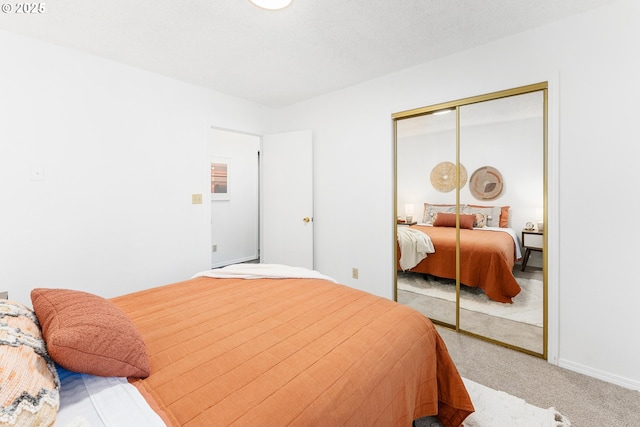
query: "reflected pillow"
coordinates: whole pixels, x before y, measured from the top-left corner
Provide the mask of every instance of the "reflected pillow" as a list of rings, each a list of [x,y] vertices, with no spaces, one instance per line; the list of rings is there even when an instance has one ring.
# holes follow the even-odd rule
[[[433,226],[440,227],[456,227],[456,213],[451,213],[441,212],[437,214],[437,215]],[[476,219],[476,215],[460,214],[460,229],[473,229],[473,226]]]
[[[469,214],[476,213],[483,213],[487,215],[487,227],[500,227],[504,228],[508,227],[510,206],[495,206],[473,205],[465,205],[462,211]]]
[[[441,212],[456,213],[456,204],[436,204],[424,203],[424,207],[422,223],[427,224],[434,224],[435,218],[437,213]]]
[[[111,301],[89,293],[73,290],[40,288],[32,290],[31,298],[35,312],[41,325],[48,352],[55,362],[71,371],[101,376],[130,377],[148,377],[150,369],[150,365],[144,342],[130,319]]]
[[[500,213],[500,207],[489,206],[471,205],[465,205],[463,212],[466,214],[470,214],[481,213],[487,215],[487,227],[499,227]]]
[[[509,219],[509,212],[510,206],[502,206],[501,209],[501,213],[499,223],[499,227],[506,228],[508,227]]]
[[[487,226],[488,218],[486,214],[482,213],[475,213],[475,218],[473,226],[475,228],[483,228]]]

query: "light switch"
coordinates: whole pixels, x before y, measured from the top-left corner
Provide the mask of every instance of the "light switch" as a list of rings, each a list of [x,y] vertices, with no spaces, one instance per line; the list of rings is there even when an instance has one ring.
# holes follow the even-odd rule
[[[192,204],[202,204],[202,194],[192,194]]]

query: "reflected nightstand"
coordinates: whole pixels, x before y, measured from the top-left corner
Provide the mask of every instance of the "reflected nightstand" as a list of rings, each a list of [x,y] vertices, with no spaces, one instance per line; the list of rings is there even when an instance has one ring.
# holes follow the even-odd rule
[[[525,252],[523,260],[522,265],[521,271],[525,271],[526,267],[531,251],[536,251],[543,252],[543,232],[535,230],[522,230],[522,241]]]

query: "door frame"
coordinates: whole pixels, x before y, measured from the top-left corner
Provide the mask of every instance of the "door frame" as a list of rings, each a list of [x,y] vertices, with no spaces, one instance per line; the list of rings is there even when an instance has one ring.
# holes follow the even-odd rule
[[[211,126],[209,130],[224,132],[243,136],[254,137],[257,141],[255,163],[256,161],[256,201],[257,205],[256,214],[252,221],[255,221],[256,232],[255,241],[255,253],[259,261],[260,254],[260,197],[259,193],[260,189],[260,177],[259,152],[261,144],[261,135],[249,132],[240,131],[223,127]],[[209,233],[211,240],[209,245],[210,253],[211,268],[218,268],[226,265],[256,260],[254,256],[245,256],[238,258],[228,259],[214,263],[212,259],[213,247],[216,243],[213,237],[214,218],[213,213],[213,201],[209,199],[210,205],[210,231]],[[210,139],[207,145],[207,158],[210,159],[214,156]],[[233,167],[233,159],[230,159],[230,167]],[[230,188],[231,199],[233,196],[233,189]],[[214,201],[217,203],[226,203],[223,201]]]

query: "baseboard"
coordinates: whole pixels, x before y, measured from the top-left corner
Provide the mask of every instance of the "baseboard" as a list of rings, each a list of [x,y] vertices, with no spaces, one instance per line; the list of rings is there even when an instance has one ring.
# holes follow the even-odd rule
[[[250,261],[253,261],[257,258],[254,256],[249,256],[251,257],[246,257],[233,260],[229,260],[212,264],[211,268],[217,268],[239,263]]]
[[[640,391],[640,381],[638,381],[623,377],[593,368],[577,363],[569,361],[565,359],[560,359],[558,365],[558,366],[592,377],[623,387],[633,390]]]

